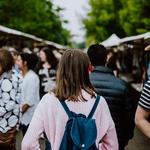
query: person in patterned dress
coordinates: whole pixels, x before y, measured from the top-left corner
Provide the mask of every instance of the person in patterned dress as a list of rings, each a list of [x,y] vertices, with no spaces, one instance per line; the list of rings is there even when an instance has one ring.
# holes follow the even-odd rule
[[[12,56],[10,52],[6,50],[2,49],[0,49],[0,149],[11,150],[15,150],[15,142],[17,126],[18,126],[20,117],[20,110],[18,102],[20,98],[19,81],[19,80],[16,75],[13,74],[12,68],[14,64],[14,61]]]
[[[58,61],[55,57],[52,51],[47,47],[45,47],[41,49],[39,54],[40,60],[39,66],[38,67],[38,71],[37,71],[39,76],[40,82],[40,98],[42,98],[44,94],[45,94],[54,88],[55,84],[56,72],[56,67],[58,63]]]

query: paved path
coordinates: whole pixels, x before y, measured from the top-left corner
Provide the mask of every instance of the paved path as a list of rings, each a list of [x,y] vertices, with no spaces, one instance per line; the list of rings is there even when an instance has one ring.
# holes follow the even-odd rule
[[[23,137],[22,134],[21,130],[20,130],[17,135],[16,140],[16,150],[21,150],[21,142]],[[40,140],[41,150],[44,150],[44,140]]]
[[[150,139],[146,138],[139,130],[135,128],[134,135],[133,139],[131,140],[126,148],[126,150],[150,150]]]

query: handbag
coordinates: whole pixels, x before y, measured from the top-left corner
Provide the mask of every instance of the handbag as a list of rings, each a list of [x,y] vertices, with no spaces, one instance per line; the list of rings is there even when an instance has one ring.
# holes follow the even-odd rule
[[[16,150],[15,145],[16,147],[16,127],[15,127],[11,129],[5,133],[0,132],[0,149],[3,149],[8,150],[6,149],[11,150]]]

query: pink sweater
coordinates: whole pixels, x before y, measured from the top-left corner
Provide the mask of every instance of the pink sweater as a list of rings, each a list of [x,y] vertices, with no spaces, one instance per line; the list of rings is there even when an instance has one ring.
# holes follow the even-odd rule
[[[45,131],[48,138],[51,144],[52,150],[59,150],[59,148],[64,132],[66,123],[68,119],[68,117],[65,111],[56,97],[55,97],[53,93],[47,93],[42,99],[36,109],[28,130],[22,142],[22,150],[40,150],[40,147],[38,139],[39,139],[43,131]],[[95,120],[96,118],[97,132],[97,138],[96,143],[99,150],[118,150],[118,143],[114,123],[112,119],[107,105],[104,98],[102,96],[93,117]],[[87,117],[94,104],[95,100],[95,98],[91,98],[89,94],[84,91],[82,91],[83,96],[89,101],[85,102],[74,102],[68,101],[66,102],[70,110],[77,113],[81,113],[86,115]],[[101,139],[102,139],[102,143],[98,144]]]

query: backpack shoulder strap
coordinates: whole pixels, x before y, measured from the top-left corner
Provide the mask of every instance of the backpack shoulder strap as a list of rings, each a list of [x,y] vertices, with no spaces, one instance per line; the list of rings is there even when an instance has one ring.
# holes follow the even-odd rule
[[[88,118],[92,118],[97,107],[100,100],[100,96],[98,94],[95,101],[95,102],[91,111],[89,115],[88,114]]]
[[[72,114],[67,105],[63,99],[59,100],[59,101],[66,112],[69,118],[73,115]]]
[[[88,118],[92,118],[96,109],[98,104],[100,100],[100,96],[98,94],[95,101],[95,102],[91,111],[89,115],[88,114]],[[63,99],[59,100],[59,101],[63,107],[67,114],[69,118],[72,117],[72,114],[67,105]]]

